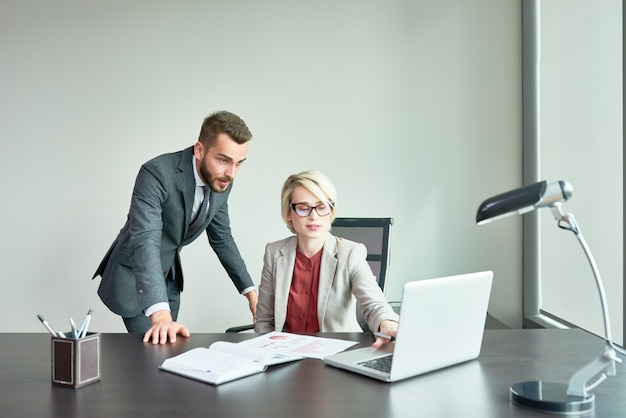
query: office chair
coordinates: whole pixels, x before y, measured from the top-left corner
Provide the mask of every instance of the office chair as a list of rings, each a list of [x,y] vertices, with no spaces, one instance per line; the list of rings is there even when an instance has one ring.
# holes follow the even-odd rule
[[[384,293],[386,285],[387,274],[389,265],[391,227],[393,223],[393,218],[359,218],[337,217],[333,222],[331,232],[333,235],[362,243],[366,246],[368,252],[367,257],[367,261],[371,269],[377,280],[379,286]],[[251,324],[232,327],[226,330],[227,333],[235,333],[253,329],[255,327]],[[363,330],[367,331],[368,327],[359,309],[357,307],[357,319]]]
[[[333,221],[331,232],[336,236],[362,243],[366,246],[368,254],[366,259],[373,273],[376,277],[379,286],[383,292],[385,292],[387,275],[389,264],[391,229],[393,222],[393,218],[337,218]],[[361,312],[357,306],[357,319],[361,327],[364,331],[368,331],[369,328]]]

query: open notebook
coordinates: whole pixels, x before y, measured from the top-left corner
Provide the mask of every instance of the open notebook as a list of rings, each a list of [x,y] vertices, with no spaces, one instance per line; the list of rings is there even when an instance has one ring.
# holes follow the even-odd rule
[[[429,372],[477,358],[480,352],[493,276],[491,271],[481,272],[416,281],[406,283],[403,292],[399,326],[395,342],[385,344],[380,350],[369,347],[347,351],[324,358],[326,364],[387,382],[392,382]]]
[[[255,374],[264,372],[269,366],[304,359],[302,355],[283,353],[225,341],[216,341],[209,347],[197,347],[176,356],[168,358],[162,363],[159,369],[200,381],[216,385],[228,382]]]

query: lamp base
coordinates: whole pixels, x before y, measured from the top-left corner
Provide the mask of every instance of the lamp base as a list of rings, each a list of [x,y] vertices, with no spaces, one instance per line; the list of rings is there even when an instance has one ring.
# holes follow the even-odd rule
[[[575,396],[571,396],[567,394],[568,384],[537,381],[528,381],[514,384],[510,388],[510,398],[513,404],[520,406],[547,413],[566,415],[582,415],[593,411],[595,406],[595,396],[591,394],[585,397]]]

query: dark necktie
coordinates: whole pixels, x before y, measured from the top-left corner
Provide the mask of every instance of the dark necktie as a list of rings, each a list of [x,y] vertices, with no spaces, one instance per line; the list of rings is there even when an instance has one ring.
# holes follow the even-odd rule
[[[207,186],[203,186],[203,199],[197,214],[194,220],[190,223],[185,239],[187,239],[194,235],[197,230],[203,223],[206,217],[208,209],[209,203],[209,199],[210,191]]]

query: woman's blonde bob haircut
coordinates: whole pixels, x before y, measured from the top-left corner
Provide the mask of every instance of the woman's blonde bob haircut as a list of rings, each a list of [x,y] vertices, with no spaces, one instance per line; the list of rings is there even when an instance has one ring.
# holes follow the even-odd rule
[[[288,215],[291,210],[291,203],[299,203],[297,202],[291,202],[291,197],[294,189],[300,185],[316,196],[321,201],[333,207],[330,214],[331,222],[336,218],[337,199],[337,195],[335,187],[331,181],[324,175],[320,172],[315,170],[307,170],[299,173],[290,175],[283,185],[281,193],[281,215],[287,227],[292,233],[296,233],[290,220],[288,220]]]

